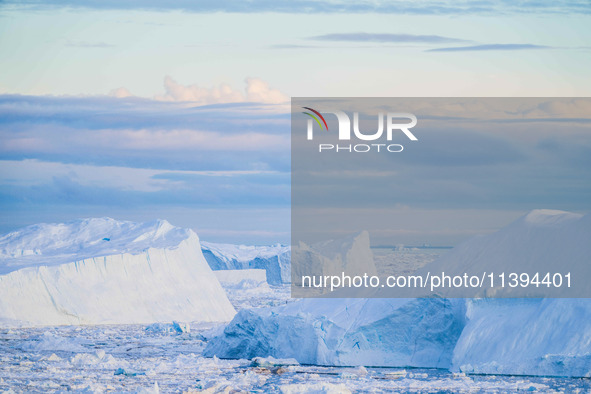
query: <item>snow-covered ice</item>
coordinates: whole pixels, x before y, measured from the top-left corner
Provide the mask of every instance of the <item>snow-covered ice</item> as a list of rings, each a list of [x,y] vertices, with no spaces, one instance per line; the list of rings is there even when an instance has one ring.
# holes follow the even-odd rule
[[[202,255],[198,237],[193,231],[176,227],[162,220],[146,223],[136,223],[103,218],[79,220],[61,224],[43,224],[26,227],[0,238],[0,324],[8,326],[83,324],[144,323],[175,320],[228,321],[234,316],[235,311],[218,281]]]
[[[213,270],[261,269],[266,271],[268,284],[277,285],[290,282],[291,275],[290,266],[291,251],[289,246],[278,244],[270,246],[255,246],[224,244],[206,242],[202,242],[202,251],[208,263]]]

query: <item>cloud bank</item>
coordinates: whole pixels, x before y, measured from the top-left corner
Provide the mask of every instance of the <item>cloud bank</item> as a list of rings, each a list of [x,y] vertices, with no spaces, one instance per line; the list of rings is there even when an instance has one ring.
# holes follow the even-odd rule
[[[547,49],[551,49],[552,47],[540,45],[530,44],[485,44],[479,45],[457,47],[453,47],[437,48],[428,50],[428,52],[454,52],[477,51],[515,51],[530,50]]]
[[[280,105],[242,102],[199,105],[185,101],[160,101],[129,96],[123,89],[113,93],[122,97],[68,97],[0,95],[0,231],[42,221],[58,221],[84,216],[114,216],[138,221],[161,216],[181,225],[206,228],[216,237],[231,228],[243,237],[269,231],[284,238],[265,237],[268,242],[287,241],[291,195],[290,114]],[[377,176],[387,185],[394,183],[399,187],[384,189],[383,207],[404,206],[430,213],[447,209],[480,211],[487,210],[511,212],[539,207],[573,210],[588,210],[591,191],[591,142],[588,131],[590,102],[586,99],[563,99],[558,101],[540,99],[535,105],[523,106],[507,123],[492,99],[486,105],[468,100],[463,108],[452,103],[430,117],[421,117],[417,132],[419,141],[402,156],[377,155],[367,167],[359,168],[353,161],[317,180],[362,196]],[[457,112],[484,117],[483,129],[468,119],[458,119]],[[457,126],[443,133],[429,126],[450,119]],[[219,241],[246,242],[250,239],[263,242],[259,235],[254,238],[213,238]],[[351,170],[362,175],[359,183],[350,183]],[[253,83],[250,95],[267,94]],[[558,121],[568,125],[560,135],[556,135]],[[319,201],[332,201],[336,207],[339,200],[317,195]],[[321,167],[314,166],[309,171],[323,172]],[[550,119],[537,126],[537,118]],[[553,119],[554,114],[573,118]],[[315,198],[313,183],[310,197]],[[423,99],[426,109],[430,100]]]

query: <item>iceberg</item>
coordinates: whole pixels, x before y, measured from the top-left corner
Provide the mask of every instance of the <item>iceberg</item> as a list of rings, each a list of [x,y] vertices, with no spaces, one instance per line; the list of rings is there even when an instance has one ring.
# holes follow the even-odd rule
[[[205,351],[206,355],[227,358],[246,358],[261,357],[292,358],[304,364],[347,366],[405,366],[435,368],[448,368],[452,366],[451,356],[464,324],[463,302],[437,298],[427,299],[396,299],[324,298],[300,300],[272,308],[245,309],[240,311],[225,329],[223,334],[210,340]],[[364,231],[343,239],[328,241],[311,245],[300,244],[294,252],[299,254],[299,267],[293,267],[296,273],[303,272],[321,275],[345,271],[349,274],[369,273],[374,274],[376,269],[370,247],[369,234]]]
[[[266,277],[266,271],[262,269],[245,269],[243,270],[225,270],[213,271],[220,283],[224,288],[243,289],[249,289],[259,287],[264,287],[268,288]]]
[[[474,237],[462,243],[433,262],[422,268],[422,273],[443,271],[450,275],[460,275],[464,273],[494,273],[499,284],[498,273],[505,273],[506,284],[504,288],[498,285],[493,288],[483,286],[482,290],[474,293],[475,297],[490,297],[494,296],[511,297],[552,298],[556,297],[569,298],[589,297],[591,293],[591,281],[587,279],[591,276],[591,214],[584,215],[562,211],[541,209],[532,211],[503,228],[493,233]],[[554,281],[554,274],[560,273],[562,283],[556,278],[555,283],[561,283],[562,286],[533,285],[512,287],[508,285],[509,273],[528,273],[531,279],[537,273],[541,274],[537,278],[540,283],[548,272],[550,281]],[[460,289],[440,292],[442,296],[466,296],[466,290]],[[571,287],[567,282],[567,272],[570,272]]]
[[[591,298],[485,298],[473,299],[432,297],[412,299],[389,299],[385,298],[359,299],[320,298],[299,300],[282,306],[240,311],[221,334],[209,340],[204,355],[226,358],[247,358],[260,357],[293,358],[303,364],[346,366],[374,366],[446,368],[461,374],[467,373],[582,377],[591,377]],[[535,210],[494,233],[469,239],[425,268],[433,270],[448,264],[459,270],[469,268],[487,269],[492,264],[498,270],[511,270],[517,267],[535,267],[538,260],[548,265],[567,260],[588,264],[591,253],[591,216],[552,210]],[[341,251],[334,249],[333,257],[347,255],[363,255],[363,242],[344,243]],[[357,250],[351,251],[351,245],[357,245]]]
[[[591,377],[591,298],[483,298],[466,300],[466,325],[454,349],[453,360],[453,370],[472,373]],[[565,287],[552,290],[552,295],[565,296],[589,293],[589,265],[591,253],[591,214],[584,215],[556,210],[533,210],[497,232],[468,240],[426,268],[433,269],[452,266],[460,270],[472,269],[502,272],[557,272],[565,270],[564,261],[571,268],[581,270],[579,274],[573,274],[573,283],[577,289]],[[530,286],[532,295],[548,293],[548,289],[543,286]],[[509,289],[508,295],[521,294],[519,289]],[[488,289],[487,294],[495,294]]]
[[[464,323],[463,302],[434,298],[430,299],[306,299],[278,307],[241,310],[225,329],[223,334],[210,340],[204,354],[224,358],[250,358],[259,357],[292,358],[303,364],[346,366],[404,366],[434,368],[450,368],[452,364],[451,358],[454,346],[461,333]]]
[[[92,218],[57,224],[38,224],[12,232],[0,238],[0,324],[6,326],[66,325],[73,324],[147,324],[157,322],[184,321],[221,322],[232,320],[235,312],[218,280],[203,257],[198,236],[191,230],[176,227],[164,220],[140,223],[103,218]]]
[[[301,242],[293,248],[292,273],[292,280],[296,285],[302,286],[302,276],[311,276],[322,277],[326,275],[334,275],[338,276],[344,273],[349,276],[364,275],[372,276],[377,274],[372,252],[370,248],[370,240],[368,231],[362,231],[345,238],[320,242],[309,245],[305,243]]]
[[[469,373],[587,377],[591,377],[591,299],[477,299],[467,301],[467,323],[455,347],[453,355],[453,370]]]
[[[212,270],[233,270],[256,269],[264,269],[266,273],[267,282],[272,285],[280,285],[286,283],[290,283],[291,277],[291,267],[290,263],[291,253],[289,246],[278,244],[270,246],[255,246],[224,244],[206,242],[202,242],[201,245],[203,254]]]

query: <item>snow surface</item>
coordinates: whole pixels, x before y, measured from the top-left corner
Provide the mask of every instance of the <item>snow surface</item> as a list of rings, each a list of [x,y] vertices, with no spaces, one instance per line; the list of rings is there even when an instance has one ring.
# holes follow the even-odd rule
[[[4,274],[27,267],[35,267],[40,265],[49,266],[83,260],[89,258],[125,253],[136,254],[141,253],[149,248],[159,249],[174,247],[191,236],[192,230],[175,227],[163,219],[145,223],[136,223],[128,221],[119,221],[109,218],[91,218],[72,221],[67,223],[35,224],[0,237],[0,274]]]
[[[278,285],[285,283],[289,283],[291,278],[290,263],[291,252],[289,246],[278,244],[270,246],[255,246],[224,244],[206,242],[202,242],[202,251],[208,263],[213,270],[261,269],[266,270],[267,280],[269,284]]]
[[[8,326],[83,324],[144,323],[176,320],[215,321],[228,321],[236,314],[220,284],[203,257],[197,235],[190,230],[177,228],[162,220],[146,223],[135,223],[103,218],[78,220],[62,224],[43,224],[26,227],[0,238],[1,259],[0,268],[0,324]]]

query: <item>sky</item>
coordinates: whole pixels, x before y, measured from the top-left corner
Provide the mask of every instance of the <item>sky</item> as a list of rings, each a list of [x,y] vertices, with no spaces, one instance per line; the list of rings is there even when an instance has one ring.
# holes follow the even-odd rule
[[[374,245],[419,245],[426,243],[437,245],[455,245],[457,240],[495,230],[531,209],[549,209],[587,212],[591,199],[591,98],[361,98],[325,99],[301,98],[293,100],[292,141],[292,244],[338,239],[363,230],[368,231]],[[326,108],[337,108],[347,114],[358,112],[359,129],[367,138],[377,131],[376,114],[385,110],[414,114],[418,122],[409,130],[417,140],[411,140],[401,131],[393,130],[390,136],[374,140],[338,139],[341,127]],[[324,114],[326,131],[302,112],[302,106],[319,110]],[[312,139],[307,136],[307,121],[314,125]],[[393,153],[386,150],[386,144],[395,144]],[[402,119],[393,122],[409,123]]]
[[[0,233],[38,222],[59,222],[80,217],[101,216],[140,221],[161,218],[194,230],[207,241],[257,244],[288,243],[290,234],[290,97],[587,97],[591,91],[591,28],[591,6],[588,1],[542,2],[489,1],[467,2],[418,1],[370,2],[318,1],[204,1],[6,1],[0,7]],[[405,204],[417,219],[413,229],[424,236],[403,241],[454,244],[471,235],[496,230],[530,209],[523,201],[504,200],[489,207],[477,206],[454,207],[455,227],[447,230],[439,224],[443,207]],[[591,149],[585,137],[564,141],[564,148],[551,159],[569,164],[578,175]],[[548,201],[532,201],[532,208],[548,207],[589,212],[583,195],[563,203],[560,196]],[[523,154],[517,142],[504,138],[508,151]],[[575,181],[586,183],[588,174],[583,172]],[[560,167],[556,180],[569,168]]]

